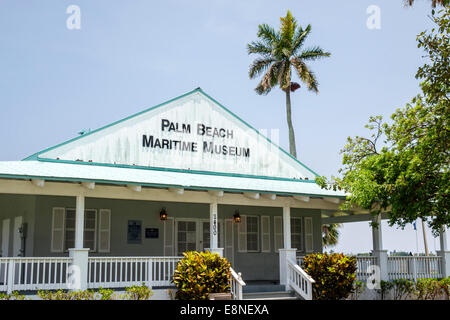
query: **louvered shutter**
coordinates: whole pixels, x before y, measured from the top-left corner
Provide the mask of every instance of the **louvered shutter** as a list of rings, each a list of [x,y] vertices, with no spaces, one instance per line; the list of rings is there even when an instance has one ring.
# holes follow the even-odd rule
[[[53,208],[52,217],[51,252],[63,252],[64,248],[64,236],[65,208],[56,207]]]
[[[270,252],[270,216],[262,216],[261,219],[261,251],[264,252]]]
[[[241,221],[238,225],[238,251],[241,252],[247,252],[247,221],[246,216],[241,216]]]
[[[111,210],[109,209],[100,209],[99,214],[99,242],[98,251],[101,252],[110,252],[110,241],[111,219]]]

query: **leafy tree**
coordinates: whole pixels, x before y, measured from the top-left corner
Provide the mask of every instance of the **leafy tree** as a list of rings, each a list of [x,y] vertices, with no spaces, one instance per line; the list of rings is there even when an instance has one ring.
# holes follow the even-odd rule
[[[431,0],[432,6],[434,9],[437,5],[444,6],[449,4],[449,0]],[[415,0],[406,0],[404,1],[406,5],[411,6],[414,4]]]
[[[308,90],[318,93],[318,82],[315,75],[310,69],[306,63],[307,62],[330,56],[330,53],[324,51],[318,46],[313,47],[302,50],[304,42],[311,31],[311,24],[304,29],[300,26],[298,26],[296,20],[288,10],[286,17],[280,18],[281,22],[280,30],[278,31],[266,24],[259,25],[257,36],[260,40],[251,42],[247,47],[249,54],[258,54],[260,57],[253,61],[249,69],[249,76],[252,80],[262,74],[262,78],[255,90],[258,94],[263,95],[267,94],[277,85],[285,92],[286,98],[286,110],[289,135],[290,155],[297,157],[294,131],[292,123],[291,110],[291,102],[290,93],[300,88],[300,84],[292,81],[292,68],[301,82],[305,84]]]
[[[382,211],[389,211],[389,224],[403,227],[419,218],[426,220],[436,236],[442,226],[450,226],[449,204],[450,182],[449,170],[450,162],[450,112],[449,97],[450,75],[449,65],[450,53],[449,37],[450,21],[450,8],[447,7],[431,17],[437,25],[429,32],[422,32],[417,39],[419,48],[423,48],[427,54],[428,62],[417,71],[416,78],[421,80],[422,93],[415,97],[404,108],[398,109],[392,114],[390,123],[384,122],[380,116],[371,117],[366,127],[373,132],[369,138],[363,137],[348,138],[347,143],[343,150],[343,166],[340,170],[342,176],[338,178],[334,177],[329,181],[323,177],[316,180],[323,187],[346,190],[350,194],[342,208],[347,209],[356,205],[376,215]]]

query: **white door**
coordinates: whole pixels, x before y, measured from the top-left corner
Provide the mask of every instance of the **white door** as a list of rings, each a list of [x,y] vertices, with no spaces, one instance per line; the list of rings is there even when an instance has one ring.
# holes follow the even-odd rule
[[[13,256],[15,257],[19,256],[23,256],[23,254],[21,251],[22,247],[22,243],[21,234],[17,231],[21,228],[23,221],[23,217],[21,216],[17,216],[14,220],[13,239]]]
[[[4,219],[2,225],[2,235],[1,252],[1,256],[4,257],[8,257],[9,253],[9,248],[10,228],[10,219]]]

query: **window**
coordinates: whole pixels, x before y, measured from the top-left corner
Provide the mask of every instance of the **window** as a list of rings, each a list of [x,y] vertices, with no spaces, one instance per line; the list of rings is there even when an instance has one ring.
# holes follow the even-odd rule
[[[247,216],[247,252],[254,252],[259,251],[259,243],[258,239],[259,231],[259,218],[256,216]]]
[[[259,252],[259,216],[247,216],[243,215],[239,224],[238,231],[239,232],[238,239],[238,248],[239,252]]]
[[[106,252],[110,252],[110,239],[111,217],[111,210],[107,209],[100,209],[100,222],[97,221],[98,217],[97,210],[93,209],[86,209],[84,219],[84,237],[83,247],[88,248],[92,251]],[[75,247],[75,238],[76,210],[72,208],[68,208],[54,207],[52,213],[52,227],[51,252],[63,252]],[[99,248],[97,248],[97,244],[99,241]]]
[[[96,251],[97,227],[97,210],[91,209],[85,210],[84,225],[84,237],[83,247],[88,248],[92,251]],[[70,248],[74,248],[75,244],[75,209],[66,209],[65,216],[65,233],[64,248],[66,251]]]
[[[302,218],[300,217],[291,217],[291,246],[292,248],[296,248],[298,251],[303,252],[304,251],[303,246],[303,241],[302,222]]]

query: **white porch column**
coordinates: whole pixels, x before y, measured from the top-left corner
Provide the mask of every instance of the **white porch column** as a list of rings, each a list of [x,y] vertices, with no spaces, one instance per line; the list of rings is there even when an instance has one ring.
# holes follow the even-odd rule
[[[88,266],[88,256],[89,248],[83,248],[84,242],[84,223],[85,201],[85,197],[81,195],[76,197],[75,229],[75,248],[69,249],[69,255],[73,260],[68,272],[68,287],[72,290],[87,290]]]
[[[286,249],[290,249],[291,247],[291,234],[290,211],[290,207],[286,206],[287,207],[283,207],[283,230],[284,244],[284,248]]]
[[[372,222],[377,224],[377,227],[372,226],[373,250],[373,256],[377,257],[377,262],[380,269],[380,280],[386,281],[389,280],[388,273],[388,257],[387,250],[383,250],[382,239],[381,215],[378,215],[373,218]]]
[[[217,201],[213,201],[210,205],[210,246],[207,250],[213,253],[218,253],[222,258],[223,256],[223,248],[218,248],[218,206]]]
[[[280,272],[280,284],[286,286],[286,290],[289,290],[288,267],[287,260],[296,261],[296,249],[291,247],[291,243],[290,212],[290,207],[286,205],[283,209],[283,226],[284,248],[279,250]]]
[[[442,277],[450,277],[450,251],[448,251],[447,242],[447,234],[446,229],[445,227],[441,227],[440,234],[440,250],[436,252],[438,256],[442,257]]]
[[[80,195],[76,197],[76,206],[75,227],[75,248],[78,249],[83,248],[84,238],[84,223],[85,201],[85,197]]]

